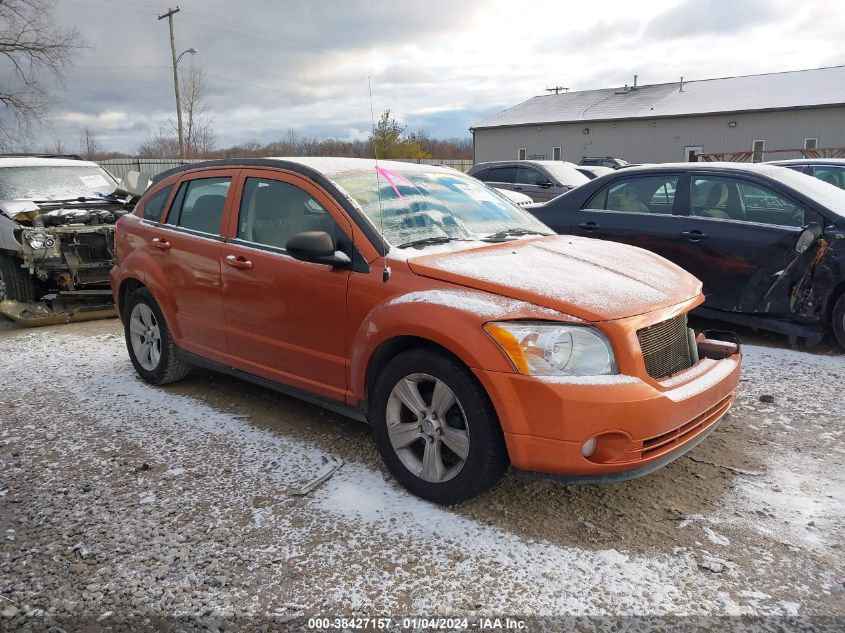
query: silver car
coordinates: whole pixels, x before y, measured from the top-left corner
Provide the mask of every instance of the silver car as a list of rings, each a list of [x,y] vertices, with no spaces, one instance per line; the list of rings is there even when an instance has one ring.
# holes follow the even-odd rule
[[[495,188],[515,191],[528,196],[535,202],[545,202],[589,181],[588,177],[579,172],[574,164],[563,161],[535,160],[495,161],[475,164],[467,173]]]

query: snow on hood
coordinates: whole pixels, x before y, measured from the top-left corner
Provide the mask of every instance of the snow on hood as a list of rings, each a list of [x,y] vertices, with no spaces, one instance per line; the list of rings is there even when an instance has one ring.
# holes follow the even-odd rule
[[[550,236],[529,240],[517,240],[478,248],[419,256],[408,260],[409,267],[417,274],[526,301],[590,321],[610,320],[632,316],[671,306],[697,296],[701,291],[701,282],[678,266],[655,254],[639,248],[618,243],[571,236]]]

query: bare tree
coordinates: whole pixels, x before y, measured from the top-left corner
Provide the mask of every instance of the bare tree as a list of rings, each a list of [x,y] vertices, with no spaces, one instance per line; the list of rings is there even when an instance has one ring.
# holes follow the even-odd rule
[[[55,25],[54,0],[0,0],[0,53],[6,60],[11,69],[11,75],[0,84],[0,103],[4,107],[0,117],[0,148],[7,149],[21,137],[29,134],[33,123],[41,121],[56,99],[44,84],[45,75],[61,81],[75,51],[84,45],[80,34],[74,29],[65,29]]]
[[[214,151],[216,143],[216,139],[213,129],[213,121],[205,103],[206,79],[205,72],[193,62],[187,70],[182,72],[180,79],[180,90],[182,98],[183,123],[186,158],[204,157]]]
[[[88,160],[95,160],[101,157],[103,153],[103,149],[99,139],[88,127],[85,127],[80,141],[80,152],[82,156]]]
[[[44,153],[47,154],[62,155],[67,154],[67,150],[65,145],[62,139],[57,137],[50,143],[44,146]]]
[[[155,132],[151,133],[147,141],[142,144],[138,149],[138,156],[144,158],[173,158],[179,156],[179,146],[177,136],[162,126]]]

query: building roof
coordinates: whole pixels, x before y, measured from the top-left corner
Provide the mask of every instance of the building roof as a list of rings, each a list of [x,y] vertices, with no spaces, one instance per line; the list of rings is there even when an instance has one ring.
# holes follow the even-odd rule
[[[681,92],[679,82],[639,86],[635,89],[613,88],[536,96],[486,119],[472,129],[553,123],[668,117],[845,104],[845,65],[825,68],[703,80],[685,81]]]

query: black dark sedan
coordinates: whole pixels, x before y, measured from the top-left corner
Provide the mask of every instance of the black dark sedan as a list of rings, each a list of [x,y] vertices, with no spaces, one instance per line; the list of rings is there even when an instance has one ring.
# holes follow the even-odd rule
[[[627,243],[651,250],[684,267],[702,280],[707,300],[699,311],[700,315],[788,334],[792,343],[799,337],[814,345],[828,331],[834,332],[841,346],[845,347],[845,191],[822,181],[778,166],[728,163],[685,163],[631,167],[597,178],[542,205],[528,206],[532,213],[559,233],[581,235]]]

